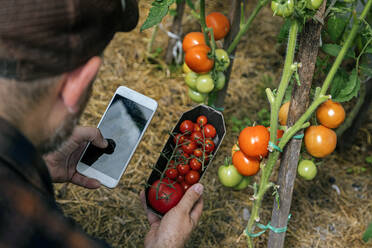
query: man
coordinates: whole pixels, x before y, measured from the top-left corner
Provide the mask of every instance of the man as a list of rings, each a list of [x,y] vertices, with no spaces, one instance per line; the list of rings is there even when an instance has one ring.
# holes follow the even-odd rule
[[[77,173],[76,164],[85,146],[89,141],[104,149],[108,144],[96,128],[75,126],[89,98],[92,84],[101,63],[99,56],[116,31],[130,31],[136,26],[138,19],[138,8],[136,0],[1,0],[0,19],[0,247],[106,247],[105,243],[92,239],[73,223],[64,217],[58,208],[54,196],[52,182],[70,182],[88,188],[98,188],[100,183]],[[145,239],[145,247],[182,247],[200,218],[203,204],[202,199],[203,185],[197,184],[188,190],[178,205],[167,213],[161,220],[146,209],[143,192],[141,196],[151,227]]]

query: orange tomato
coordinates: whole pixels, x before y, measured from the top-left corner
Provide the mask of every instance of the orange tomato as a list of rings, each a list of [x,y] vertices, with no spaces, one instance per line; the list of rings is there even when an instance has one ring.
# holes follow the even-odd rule
[[[310,127],[306,129],[304,139],[306,149],[310,155],[311,155],[318,158],[322,158],[328,155],[333,152],[336,147],[337,142],[337,138],[336,133],[332,130],[328,128],[321,125],[317,126],[310,126]]]
[[[219,40],[223,38],[229,33],[230,29],[230,25],[229,21],[227,17],[221,13],[217,12],[214,12],[206,16],[206,23],[207,27],[212,28],[213,30],[215,40]]]
[[[193,71],[197,73],[206,73],[210,71],[213,67],[214,63],[214,60],[210,59],[208,56],[209,51],[211,50],[208,46],[204,45],[197,45],[187,50],[185,57],[185,61],[188,67]]]
[[[185,53],[191,48],[197,45],[206,45],[205,39],[204,38],[204,34],[200,32],[190,32],[184,37],[182,45],[183,49],[183,50]]]
[[[277,130],[277,139],[280,140],[278,139],[282,138],[283,134],[284,134],[284,130],[278,129]],[[270,127],[267,127],[267,129],[270,133]]]
[[[232,157],[233,157],[235,152],[240,150],[238,143],[235,143],[232,148]]]
[[[236,151],[233,156],[233,164],[241,175],[247,176],[251,176],[257,174],[260,168],[260,163],[258,159],[256,158],[246,156],[243,152],[239,151]]]
[[[330,128],[336,128],[341,124],[342,124],[345,118],[345,111],[343,107],[340,103],[332,101],[333,100],[327,100],[327,101],[320,105],[317,110],[316,113],[317,118],[320,123],[324,126]]]
[[[270,138],[270,136],[269,132],[266,127],[262,126],[263,125],[259,125],[257,126],[244,128],[240,134],[238,139],[240,150],[246,155],[250,157],[255,157],[257,158],[264,157],[268,154],[268,150],[267,149]]]
[[[279,123],[283,126],[285,126],[287,123],[287,121],[289,109],[290,102],[285,102],[287,103],[284,103],[281,107],[279,111]]]

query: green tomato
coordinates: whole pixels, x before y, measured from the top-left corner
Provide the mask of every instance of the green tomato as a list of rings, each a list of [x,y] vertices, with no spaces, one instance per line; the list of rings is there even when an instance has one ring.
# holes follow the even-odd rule
[[[189,87],[190,88],[194,90],[196,90],[196,86],[197,82],[198,74],[194,72],[190,72],[188,73],[187,73],[185,77],[185,81],[186,83]]]
[[[307,7],[309,9],[315,10],[319,9],[319,8],[323,2],[323,0],[307,0],[306,8]]]
[[[246,176],[244,177],[243,178],[239,184],[234,187],[235,190],[241,190],[245,189],[249,185],[251,181],[251,177]]]
[[[218,72],[217,75],[217,79],[216,84],[215,86],[216,90],[220,90],[224,88],[226,80],[225,74],[222,72]]]
[[[234,187],[238,185],[242,181],[243,177],[237,170],[234,165],[224,165],[219,167],[218,172],[219,179],[221,183],[222,184],[227,187]]]
[[[316,166],[313,161],[309,160],[303,160],[299,163],[298,168],[298,174],[302,177],[307,180],[311,180],[315,177],[317,173],[317,169]]]
[[[283,17],[287,17],[292,15],[294,11],[294,0],[272,0],[271,5],[272,10],[274,13],[274,15],[277,15]]]
[[[203,74],[205,75],[201,75],[197,78],[196,85],[197,90],[202,93],[207,93],[211,92],[214,88],[214,82],[210,74]]]
[[[188,94],[192,101],[193,100],[195,102],[199,103],[203,103],[205,100],[207,96],[207,94],[205,94],[195,91],[190,88],[189,89]]]
[[[230,60],[228,55],[226,51],[222,49],[217,49],[215,50],[216,60],[216,70],[219,71],[224,71],[228,68],[230,64]]]

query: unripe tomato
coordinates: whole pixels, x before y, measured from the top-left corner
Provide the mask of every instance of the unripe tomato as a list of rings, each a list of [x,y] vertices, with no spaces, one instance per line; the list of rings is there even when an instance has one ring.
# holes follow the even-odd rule
[[[240,150],[238,143],[235,143],[232,148],[232,158],[235,152]]]
[[[213,80],[209,74],[205,74],[198,77],[196,83],[197,90],[202,93],[207,93],[211,92],[214,88],[214,84]]]
[[[213,68],[214,64],[214,60],[209,58],[208,55],[211,49],[206,45],[198,45],[189,49],[186,53],[185,57],[185,61],[189,68],[193,71],[199,73],[206,73],[210,71]]]
[[[283,17],[287,17],[292,15],[294,11],[294,0],[272,0],[271,5],[272,10],[274,13],[274,15],[277,15]]]
[[[220,72],[217,73],[217,79],[216,84],[215,86],[216,90],[220,90],[224,88],[226,80],[226,77],[224,73],[220,71]]]
[[[323,0],[307,0],[306,8],[307,7],[309,9],[315,10],[319,9],[319,8],[323,2]]]
[[[228,67],[230,64],[230,60],[228,55],[226,51],[222,49],[216,49],[215,52],[217,62],[216,60],[215,64],[216,62],[216,69],[219,71],[225,71]]]
[[[317,173],[317,169],[316,166],[313,161],[309,160],[303,160],[299,163],[298,168],[298,174],[303,178],[306,180],[311,180],[315,177]]]
[[[187,73],[185,77],[185,81],[189,88],[195,91],[196,90],[197,90],[196,86],[198,75],[199,74],[195,74],[197,73],[190,71],[192,72]]]
[[[251,177],[243,177],[243,178],[239,184],[234,187],[234,190],[243,190],[243,189],[247,188],[251,181]]]
[[[237,151],[236,153],[235,151],[233,158],[232,157],[233,163],[234,165],[240,174],[246,176],[251,176],[257,174],[260,168],[260,163],[258,159],[253,157],[249,157],[245,155],[242,151]]]
[[[317,118],[320,123],[324,126],[330,128],[336,128],[343,123],[343,122],[345,118],[345,111],[341,104],[337,102],[335,102],[331,100],[327,100],[327,101],[320,105],[317,110],[316,113]]]
[[[245,154],[250,157],[257,157],[255,158],[265,157],[268,153],[268,149],[267,151],[269,141],[270,139],[270,134],[268,130],[264,126],[260,125],[257,126],[249,127],[244,128],[240,134],[238,139],[239,143],[240,150]]]
[[[310,126],[310,127],[306,129],[304,139],[306,149],[308,153],[315,157],[320,158],[322,158],[328,155],[333,152],[336,147],[337,142],[337,138],[336,133],[332,130],[328,128],[321,125],[317,126]]]
[[[287,103],[284,103],[281,107],[279,111],[279,121],[280,125],[285,126],[287,123],[287,121],[289,109],[290,102],[285,102]]]
[[[218,176],[221,183],[222,184],[227,187],[233,187],[239,184],[243,178],[243,177],[238,171],[234,165],[222,165],[224,166],[220,166],[218,170]]]
[[[229,21],[227,17],[221,13],[217,12],[214,12],[206,16],[206,23],[207,27],[212,28],[213,30],[215,40],[219,40],[223,38],[229,33],[230,29],[230,25]]]
[[[183,67],[183,72],[187,74],[188,73],[193,71],[188,67],[186,63],[184,61],[183,65],[182,69]]]
[[[204,34],[200,32],[189,32],[184,38],[182,46],[185,53],[191,48],[198,45],[206,45],[205,39],[204,38]]]
[[[201,93],[197,91],[195,91],[190,88],[189,87],[188,94],[192,101],[199,103],[203,103],[205,100],[207,96],[207,94]]]

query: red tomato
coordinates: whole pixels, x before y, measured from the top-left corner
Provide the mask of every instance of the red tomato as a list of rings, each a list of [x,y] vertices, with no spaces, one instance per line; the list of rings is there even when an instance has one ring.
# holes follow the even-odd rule
[[[165,173],[166,175],[169,179],[176,179],[178,177],[178,173],[177,169],[173,168],[168,168],[170,169],[167,169]]]
[[[178,175],[177,180],[177,182],[181,183],[184,182],[184,176],[182,175]]]
[[[254,157],[258,158],[261,157],[265,157],[268,153],[267,147],[270,139],[270,135],[268,131],[264,126],[260,125],[252,127],[247,127],[243,129],[239,136],[239,146],[241,151],[246,155],[250,157]]]
[[[185,53],[191,48],[197,45],[206,45],[204,37],[204,34],[200,32],[190,32],[184,37],[182,45],[183,49],[183,50]]]
[[[277,139],[283,138],[282,137],[284,133],[284,130],[277,129]],[[270,133],[270,127],[267,127],[267,129]]]
[[[201,170],[201,164],[202,166],[201,162],[199,162],[196,158],[192,158],[189,163],[190,166],[192,170],[196,170],[197,171]]]
[[[197,122],[195,122],[201,126],[205,126],[207,123],[207,117],[203,115],[202,115],[197,118]]]
[[[207,126],[206,124],[204,128],[203,131],[204,129],[204,134],[206,138],[214,138],[216,135],[216,130],[213,125],[209,124],[207,124]]]
[[[183,195],[184,191],[179,183],[173,182],[166,178],[155,181],[150,188],[148,192],[148,201],[151,207],[162,214],[164,214],[176,205],[181,199]]]
[[[332,101],[333,100],[327,100],[327,101],[321,104],[318,108],[316,112],[316,115],[319,122],[324,126],[330,128],[336,128],[343,123],[343,122],[345,118],[345,111],[343,107],[340,103]]]
[[[328,128],[321,125],[317,126],[311,126],[306,129],[304,139],[305,146],[308,153],[315,157],[320,158],[322,158],[328,155],[333,152],[336,147],[337,141],[337,136],[335,132],[331,129]]]
[[[174,140],[175,144],[181,144],[184,143],[185,139],[185,135],[181,134],[178,134],[174,136]],[[178,143],[177,142],[178,140]]]
[[[185,192],[189,189],[191,185],[187,184],[184,180],[181,184],[181,186],[184,191]]]
[[[215,147],[215,146],[214,142],[210,139],[206,139],[205,142],[205,146],[204,148],[207,153],[209,153],[213,151]]]
[[[203,154],[202,150],[199,148],[197,149],[195,149],[193,153],[195,157],[201,157]]]
[[[233,156],[232,161],[233,159],[233,164],[241,175],[246,176],[251,176],[257,174],[260,168],[260,163],[258,159],[253,157],[249,157],[244,154],[244,153],[240,151],[236,151]]]
[[[200,178],[200,175],[198,171],[192,170],[188,172],[185,177],[185,182],[190,185],[192,185],[198,182]]]
[[[187,164],[179,164],[177,167],[177,169],[180,175],[184,176],[185,175],[190,171],[190,166]]]
[[[193,71],[197,73],[206,73],[210,71],[213,68],[214,64],[214,60],[209,58],[208,55],[211,49],[208,46],[204,45],[198,45],[193,47],[188,50],[185,56],[185,62],[189,68]]]
[[[195,123],[194,126],[194,130],[192,131],[197,132],[201,132],[201,129],[200,125]]]
[[[193,122],[189,120],[186,120],[182,122],[180,126],[180,131],[183,133],[192,133],[192,132],[194,128],[194,124]]]
[[[193,152],[197,147],[197,146],[196,142],[192,141],[189,141],[189,142],[183,145],[182,144],[182,149],[185,153],[192,154]]]
[[[229,21],[227,17],[221,13],[217,12],[214,12],[206,16],[206,23],[207,27],[212,28],[213,30],[215,40],[219,40],[223,38],[229,33],[230,29],[230,25]]]
[[[203,134],[199,131],[194,131],[191,135],[191,140],[197,143],[198,143],[202,142],[203,136]]]

